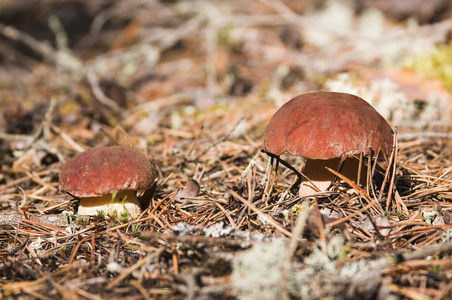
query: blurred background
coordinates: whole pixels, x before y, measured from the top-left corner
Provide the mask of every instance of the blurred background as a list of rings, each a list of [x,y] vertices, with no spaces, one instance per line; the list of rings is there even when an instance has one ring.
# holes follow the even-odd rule
[[[266,125],[277,108],[294,96],[311,90],[328,90],[352,93],[369,101],[393,126],[398,125],[401,139],[421,130],[425,134],[447,136],[451,123],[450,91],[452,87],[452,46],[450,42],[452,1],[391,0],[345,1],[309,0],[193,1],[161,0],[96,1],[24,0],[0,2],[0,161],[10,166],[30,144],[32,137],[43,135],[48,144],[44,156],[51,163],[90,147],[124,143],[123,136],[134,137],[136,145],[163,159],[190,145],[187,140],[200,139],[200,145],[211,140],[240,138],[258,148]]]

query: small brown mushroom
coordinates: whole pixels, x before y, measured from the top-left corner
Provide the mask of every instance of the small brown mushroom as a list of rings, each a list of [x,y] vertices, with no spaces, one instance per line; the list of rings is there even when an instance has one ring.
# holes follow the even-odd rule
[[[91,149],[76,155],[66,163],[60,175],[59,183],[59,187],[62,192],[67,192],[72,195],[80,198],[80,204],[78,210],[78,214],[83,215],[96,215],[99,210],[110,213],[116,210],[119,215],[126,210],[132,218],[136,218],[141,212],[139,201],[136,196],[136,191],[145,190],[149,189],[153,186],[155,177],[154,170],[150,162],[143,153],[136,149],[130,147],[120,146],[114,146],[112,147]],[[113,200],[113,193],[115,196]]]
[[[358,165],[359,161],[352,156],[373,154],[384,151],[388,154],[391,150],[393,142],[393,131],[385,119],[369,104],[364,100],[351,94],[321,91],[317,91],[300,95],[285,103],[273,116],[266,129],[263,142],[263,150],[268,153],[277,156],[287,153],[303,157],[307,159],[302,173],[310,180],[303,178],[300,188],[300,196],[306,196],[311,195],[317,191],[324,191],[329,187],[334,176],[325,167],[336,170],[342,161],[341,173],[355,182],[358,177]],[[366,179],[364,167],[360,178]]]
[[[197,197],[199,193],[200,187],[199,183],[196,180],[188,178],[187,181],[185,189],[179,190],[178,191],[174,198],[174,201],[180,202],[182,203],[191,198]]]

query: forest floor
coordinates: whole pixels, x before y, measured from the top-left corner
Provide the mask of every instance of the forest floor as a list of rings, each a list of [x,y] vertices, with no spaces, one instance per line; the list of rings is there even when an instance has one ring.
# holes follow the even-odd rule
[[[447,1],[398,1],[399,7],[392,7],[391,1],[368,1],[358,6],[358,1],[293,1],[271,0],[235,1],[0,1],[0,299],[105,299],[109,298],[158,299],[452,299],[452,176],[451,117],[452,47],[449,42],[452,25]],[[392,153],[378,163],[372,186],[358,186],[344,177],[327,191],[304,199],[297,194],[295,173],[281,164],[277,171],[269,166],[269,156],[261,151],[265,127],[279,107],[294,96],[316,89],[351,93],[366,99],[385,117],[397,133]],[[87,220],[76,215],[79,200],[58,190],[59,175],[65,163],[76,154],[92,148],[127,144],[142,151],[154,165],[157,174],[156,191],[149,206],[137,219],[95,216]],[[176,194],[185,189],[189,180],[196,180],[201,188],[192,198],[177,202]],[[285,154],[283,159],[298,169],[303,159]]]

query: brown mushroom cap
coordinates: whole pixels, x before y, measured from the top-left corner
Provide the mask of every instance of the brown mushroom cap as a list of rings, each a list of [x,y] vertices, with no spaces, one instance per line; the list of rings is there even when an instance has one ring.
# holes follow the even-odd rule
[[[268,125],[264,134],[263,147],[264,151],[276,155],[280,155],[286,152],[309,159],[319,159],[324,160],[339,157],[348,157],[362,153],[368,154],[371,150],[375,153],[380,150],[389,153],[393,143],[393,132],[389,124],[373,107],[364,100],[356,96],[344,93],[318,91],[299,95],[286,103],[275,113]]]
[[[134,148],[122,146],[111,146],[113,147],[91,149],[76,155],[66,163],[60,175],[59,184],[60,191],[68,192],[77,197],[97,197],[103,195],[125,190],[145,190],[150,188],[153,184],[155,177],[152,165],[142,152]]]

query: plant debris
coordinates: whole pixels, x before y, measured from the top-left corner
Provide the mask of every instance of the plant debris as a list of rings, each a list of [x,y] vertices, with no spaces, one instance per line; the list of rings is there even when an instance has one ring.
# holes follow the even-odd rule
[[[452,190],[451,99],[445,75],[423,80],[431,74],[446,74],[441,62],[450,47],[447,43],[452,26],[446,1],[435,1],[431,11],[419,13],[410,9],[415,5],[426,7],[423,1],[402,1],[396,11],[386,9],[386,0],[360,6],[354,1],[289,1],[281,0],[225,1],[50,1],[43,3],[6,1],[0,4],[0,108],[0,299],[116,298],[161,299],[452,299]],[[355,94],[369,101],[393,126],[395,135],[392,151],[378,162],[365,155],[356,158],[368,166],[369,185],[360,185],[332,169],[327,169],[337,177],[330,189],[304,198],[298,195],[298,175],[304,159],[282,154],[280,165],[260,150],[266,125],[278,108],[292,97],[313,90],[330,90]],[[137,219],[125,214],[76,215],[79,199],[58,190],[59,175],[64,164],[75,155],[91,148],[125,145],[138,149],[152,162],[158,179],[153,189],[136,195],[147,205]],[[435,62],[423,73],[418,58],[432,54]]]

